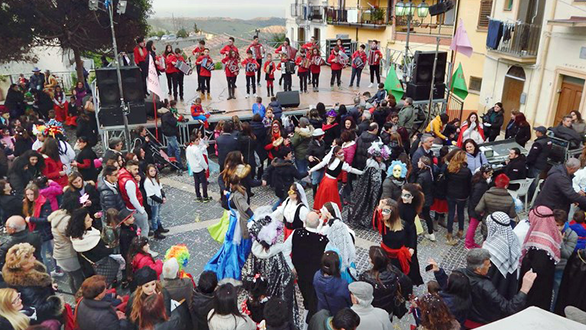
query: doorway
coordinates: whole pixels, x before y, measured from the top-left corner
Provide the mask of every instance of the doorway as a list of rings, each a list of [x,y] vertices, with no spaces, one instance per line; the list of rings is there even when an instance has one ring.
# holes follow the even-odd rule
[[[580,103],[584,87],[585,80],[583,79],[563,75],[560,89],[558,91],[559,96],[553,126],[555,126],[561,121],[564,116],[569,114],[572,110],[576,110],[580,111]]]
[[[303,28],[298,28],[298,45],[300,46],[304,44],[306,40],[305,33],[305,29]]]
[[[501,98],[504,110],[504,127],[506,127],[506,123],[510,120],[511,112],[516,109],[518,112],[521,104],[521,95],[522,95],[526,78],[525,73],[523,68],[519,66],[512,66],[508,71],[505,77],[502,98]]]

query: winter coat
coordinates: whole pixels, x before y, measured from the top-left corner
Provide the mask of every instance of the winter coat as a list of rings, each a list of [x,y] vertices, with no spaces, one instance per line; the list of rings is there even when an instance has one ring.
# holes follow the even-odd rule
[[[2,270],[2,275],[5,282],[8,287],[16,289],[21,295],[22,305],[35,308],[37,315],[37,322],[39,323],[51,319],[55,319],[60,320],[64,307],[64,302],[62,298],[55,294],[52,285],[52,280],[45,267],[40,261],[35,261],[34,267],[26,272],[21,269],[9,269],[5,264]]]
[[[324,141],[319,141],[314,138],[312,138],[309,143],[308,146],[306,154],[306,158],[309,158],[309,156],[312,156],[318,159],[313,161],[314,162],[309,161],[309,168],[313,167],[318,164],[321,160],[323,160],[326,154],[326,145]]]
[[[128,321],[125,319],[119,320],[115,309],[111,302],[107,301],[87,299],[82,299],[79,303],[77,309],[77,322],[80,330],[99,330],[103,329],[114,330],[124,330],[128,325]]]
[[[135,297],[136,292],[134,291],[130,296],[128,300],[127,306],[125,311],[126,317],[128,321],[130,324],[129,329],[136,329],[138,330],[138,321],[137,319],[136,324],[130,320],[130,317]],[[164,287],[161,291],[162,291],[163,298],[165,309],[167,315],[171,315],[171,299],[169,293]]]
[[[576,232],[571,228],[567,225],[562,232],[562,243],[560,247],[560,261],[556,265],[556,270],[562,271],[565,267],[569,258],[572,254],[577,246],[578,236]]]
[[[388,268],[378,274],[378,280],[368,271],[366,271],[360,275],[360,280],[371,284],[374,288],[372,306],[384,309],[389,314],[393,314],[394,304],[394,299],[397,293],[398,287],[398,279],[395,273],[394,273]]]
[[[500,133],[501,128],[504,122],[504,118],[502,110],[498,112],[494,111],[494,108],[491,108],[483,117],[484,132],[486,137],[497,137]]]
[[[450,293],[446,292],[448,284],[448,276],[445,272],[444,269],[440,268],[439,271],[433,272],[436,279],[441,288],[439,294],[442,299],[446,304],[449,310],[459,323],[463,325],[469,314],[470,306],[462,303],[461,298],[458,297]]]
[[[30,217],[30,223],[35,225],[34,231],[39,232],[40,235],[43,242],[45,242],[53,239],[51,231],[51,226],[48,219],[49,215],[53,212],[50,201],[46,199],[40,209],[40,213],[37,217],[33,216]],[[35,203],[39,203],[39,199],[36,200]]]
[[[382,192],[381,199],[390,198],[397,201],[401,195],[403,185],[405,184],[405,180],[400,181],[396,179],[392,176],[388,176],[383,182],[382,187]]]
[[[354,304],[351,308],[360,318],[360,324],[355,330],[391,330],[392,328],[390,319],[388,313],[384,310],[380,308],[377,308],[371,305],[367,306],[363,306],[358,304]]]
[[[562,209],[569,213],[569,205],[572,203],[578,203],[581,209],[586,210],[586,197],[580,195],[573,189],[571,176],[568,173],[564,164],[562,164],[553,166],[550,170],[542,188],[534,203],[534,207],[543,205],[546,206],[552,210],[557,209]]]
[[[527,126],[520,126],[516,135],[515,136],[515,141],[524,148],[526,144],[531,138],[531,129],[529,125],[525,125]]]
[[[565,140],[569,141],[569,149],[575,149],[579,147],[583,140],[581,135],[577,132],[571,128],[566,127],[561,124],[551,129],[555,137]]]
[[[471,290],[472,303],[468,317],[469,320],[479,323],[484,324],[490,323],[515,313],[526,307],[527,294],[521,292],[517,293],[512,299],[507,300],[500,295],[489,277],[481,275],[467,269],[460,270],[469,278]]]
[[[406,106],[400,110],[398,114],[399,116],[399,120],[398,124],[400,127],[404,127],[410,132],[413,128],[416,117],[416,111],[414,107],[412,106]]]
[[[213,308],[207,316],[209,320],[208,323],[210,330],[256,330],[256,323],[247,315],[243,314],[242,317],[235,317],[231,314],[225,315],[213,314]]]
[[[445,178],[447,186],[448,187],[446,197],[452,199],[462,200],[467,199],[470,195],[472,173],[468,167],[462,166],[458,172],[454,173],[449,172],[447,169],[445,173]]]
[[[261,122],[250,121],[250,123],[253,133],[256,137],[256,142],[255,149],[261,161],[264,161],[267,157],[267,153],[264,147],[267,143],[267,130]]]
[[[305,159],[313,131],[315,129],[311,126],[304,128],[296,128],[291,143],[294,149],[295,153],[295,159],[301,160]]]
[[[424,206],[429,207],[433,204],[434,200],[434,189],[433,185],[434,181],[431,173],[431,169],[426,169],[418,171],[417,176],[416,183],[420,185],[425,198]]]
[[[124,201],[123,201],[119,191],[117,188],[116,184],[111,184],[106,182],[104,177],[99,179],[98,188],[100,199],[100,204],[104,213],[104,215],[109,208],[113,208],[119,211],[125,207]]]
[[[192,301],[192,297],[194,289],[194,284],[190,278],[177,278],[173,279],[161,279],[161,283],[163,287],[169,292],[170,298],[176,301],[180,301],[185,300],[188,305],[191,305]]]
[[[477,169],[488,162],[485,156],[482,151],[478,151],[476,155],[473,155],[467,152],[466,151],[467,161],[468,167],[472,173],[475,173]]]
[[[351,306],[350,293],[348,289],[348,282],[340,277],[330,276],[324,276],[321,270],[319,270],[314,274],[313,284],[318,301],[317,310],[327,309],[333,316],[340,310]]]
[[[170,110],[165,108],[162,108],[157,111],[161,116],[161,130],[164,135],[168,137],[175,136],[179,136],[178,127],[178,123],[176,118]]]
[[[5,223],[8,218],[15,215],[22,215],[23,211],[22,198],[18,198],[17,196],[13,195],[0,195],[0,207],[2,210],[2,223]]]
[[[254,168],[257,166],[254,154],[257,148],[258,143],[256,139],[252,139],[250,136],[240,135],[239,138],[239,149],[242,154],[244,158],[244,162]]]
[[[31,171],[23,170],[18,170],[13,167],[9,172],[8,176],[8,180],[15,192],[15,196],[22,198],[24,197],[24,191],[28,183],[33,179],[33,175]]]
[[[269,103],[268,106],[272,108],[275,119],[280,119],[282,115],[282,111],[283,112],[281,104],[277,101],[273,101]]]
[[[133,273],[144,267],[148,266],[156,272],[158,279],[162,271],[163,264],[161,260],[154,260],[152,256],[142,253],[137,253],[134,257],[132,261],[132,267]]]
[[[54,239],[53,259],[60,260],[66,259],[73,258],[77,257],[77,254],[73,247],[72,243],[69,237],[66,236],[65,232],[71,218],[71,217],[65,210],[59,209],[49,215],[48,219],[51,225],[51,229]]]
[[[7,252],[13,246],[20,243],[28,243],[34,247],[35,249],[34,255],[37,260],[41,260],[41,248],[42,242],[40,234],[37,232],[30,232],[27,227],[23,231],[17,232],[8,236],[9,238],[4,243],[0,245],[0,265],[4,265]]]
[[[374,141],[380,140],[378,136],[367,131],[363,132],[357,140],[356,152],[352,166],[355,168],[362,170],[366,167],[366,161],[368,158],[368,150]]]
[[[547,166],[547,161],[550,151],[552,147],[552,142],[547,136],[543,136],[536,139],[533,143],[529,152],[526,159],[526,163],[528,168],[534,168],[543,171]]]
[[[514,180],[524,179],[527,178],[526,157],[522,154],[517,157],[517,158],[510,160],[503,170],[504,174],[508,176],[511,181]]]
[[[412,168],[417,170],[418,166],[418,162],[421,157],[425,156],[429,158],[433,161],[433,151],[431,150],[427,151],[421,146],[417,148],[411,159]]]
[[[507,190],[503,188],[491,187],[482,197],[475,208],[475,212],[479,215],[485,217],[495,212],[500,211],[506,213],[512,219],[516,218],[515,204],[513,199]]]
[[[223,170],[224,166],[224,162],[228,153],[232,151],[236,151],[239,150],[239,141],[237,135],[233,134],[222,133],[216,140],[216,142],[218,153],[218,161],[221,169]]]
[[[475,209],[479,202],[486,192],[489,187],[487,180],[481,180],[477,182],[472,184],[470,196],[468,202],[468,214],[470,218],[474,218],[478,220],[482,218],[480,215]]]
[[[335,139],[340,137],[341,133],[341,127],[338,123],[330,124],[325,123],[321,126],[325,134],[324,137],[324,142],[328,145],[332,145],[332,144]]]
[[[207,319],[208,314],[213,307],[213,293],[209,294],[202,293],[196,288],[193,292],[190,308],[190,312],[194,330],[209,330]]]
[[[270,183],[271,187],[275,189],[275,195],[283,200],[287,197],[287,193],[292,183],[294,183],[295,179],[300,180],[308,174],[306,173],[300,173],[292,161],[278,158],[273,160],[269,167],[264,172],[263,179]]]
[[[63,171],[63,165],[60,159],[56,161],[49,157],[43,155],[45,163],[45,167],[41,173],[48,178],[56,182],[63,188],[68,185],[68,179],[67,175],[60,176],[59,172]]]
[[[511,119],[507,124],[505,130],[505,139],[509,139],[514,138],[517,134],[519,130],[519,126],[516,124],[514,119]]]

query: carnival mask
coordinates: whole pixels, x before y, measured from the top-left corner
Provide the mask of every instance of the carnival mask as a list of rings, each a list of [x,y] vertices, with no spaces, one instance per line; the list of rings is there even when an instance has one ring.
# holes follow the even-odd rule
[[[413,195],[409,192],[403,189],[401,197],[404,204],[411,204],[413,200]]]
[[[381,211],[382,215],[385,217],[387,217],[391,215],[392,211],[392,210],[387,208],[383,208]]]
[[[393,168],[393,173],[392,171],[393,177],[395,177],[397,179],[401,179],[402,169],[403,168],[399,165],[395,165]]]

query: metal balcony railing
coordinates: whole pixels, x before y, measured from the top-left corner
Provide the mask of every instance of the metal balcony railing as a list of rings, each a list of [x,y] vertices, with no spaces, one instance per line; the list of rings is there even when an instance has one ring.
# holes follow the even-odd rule
[[[292,3],[294,4],[291,4],[291,17],[297,18],[303,15],[303,9],[302,11],[303,6],[299,4],[296,3]]]
[[[316,22],[323,22],[324,18],[324,11],[325,7],[321,6],[308,6],[308,15],[307,19]]]
[[[350,25],[367,26],[380,27],[392,24],[391,15],[391,8],[383,7],[367,7],[349,8],[327,7],[326,12],[326,19],[328,24],[341,25]]]
[[[503,26],[503,33],[498,46],[494,51],[522,58],[530,57],[536,57],[538,52],[541,33],[541,25],[530,24],[519,22],[512,23],[505,23]]]

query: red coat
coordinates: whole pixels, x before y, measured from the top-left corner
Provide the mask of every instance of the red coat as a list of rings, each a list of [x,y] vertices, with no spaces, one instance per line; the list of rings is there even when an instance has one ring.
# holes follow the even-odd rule
[[[162,273],[163,264],[161,260],[157,260],[155,261],[151,255],[144,254],[139,252],[132,260],[132,265],[133,273],[144,267],[149,267],[156,271],[157,277],[157,281]]]
[[[274,74],[276,70],[276,66],[272,61],[268,61],[264,63],[263,67],[263,71],[268,74],[269,79],[274,79]]]
[[[309,71],[309,68],[305,68],[301,66],[301,62],[303,61],[304,57],[300,56],[296,58],[295,64],[297,65],[298,69],[298,73],[304,73]]]
[[[311,42],[309,42],[305,44],[301,47],[307,50],[312,50],[312,49],[317,47],[317,45]]]
[[[258,63],[255,59],[250,58],[246,58],[246,59],[242,61],[242,64],[245,69],[245,72],[246,76],[254,76],[256,75],[256,71],[247,71],[246,70],[247,65],[250,63],[254,64],[256,69],[254,70],[258,70],[259,66],[260,67]]]
[[[174,63],[176,63],[178,59],[182,59],[182,57],[181,56],[177,57],[177,55],[173,54],[169,54],[166,58],[165,60],[166,64],[166,73],[170,73],[169,74],[178,72],[180,71],[176,68]]]
[[[277,69],[280,70],[281,70],[283,64],[289,61],[288,59],[281,59],[281,60],[277,66]]]
[[[238,49],[236,46],[232,45],[226,45],[220,50],[220,54],[228,56],[231,49],[235,51],[237,56],[239,56]]]
[[[136,188],[136,195],[139,202],[141,206],[144,206],[143,197],[141,192],[139,188],[139,184],[131,174],[124,168],[119,170],[118,185],[119,190],[126,207],[131,210],[135,210],[135,208],[130,202],[128,194],[126,190],[125,184],[129,181],[135,182]]]
[[[288,46],[280,45],[275,51],[276,54],[286,54],[288,58],[294,57],[297,51],[297,50],[290,46]]]
[[[353,68],[357,68],[354,62],[354,60],[356,57],[360,57],[362,60],[363,65],[362,68],[363,68],[367,61],[367,56],[365,52],[357,51],[355,51],[352,56],[352,66]]]
[[[377,50],[371,50],[369,51],[368,60],[368,64],[371,65],[375,65],[373,66],[379,65],[382,58],[382,53],[380,50],[376,49]]]
[[[43,154],[43,156],[45,163],[45,167],[42,172],[44,176],[56,182],[63,188],[68,186],[68,177],[65,175],[61,176],[58,172],[64,171],[62,162],[59,160],[56,161],[49,157]]]
[[[211,71],[210,71],[202,66],[201,66],[200,70],[199,75],[203,77],[211,77]],[[211,57],[208,55],[209,56],[203,55],[205,56],[201,56],[196,60],[196,64],[199,65],[201,65],[203,60],[207,57],[208,61],[212,61]]]
[[[343,69],[343,65],[337,62],[335,62],[337,56],[335,54],[331,54],[328,59],[328,63],[332,64],[331,65],[331,70],[341,70]]]
[[[192,55],[197,55],[195,54],[203,53],[205,48],[201,48],[198,46],[197,48],[196,46],[192,52]]]
[[[258,59],[262,60],[263,58],[263,48],[262,44],[258,43],[255,45],[256,44],[251,44],[248,46],[246,51],[248,52],[248,50],[252,50],[254,57],[254,58],[258,60]]]
[[[344,47],[340,46],[338,46],[339,48],[339,52],[345,52],[345,51]],[[335,53],[333,52],[335,51],[333,47],[332,48],[330,53],[330,55]]]
[[[141,47],[137,45],[134,49],[133,54],[134,52],[134,60],[137,65],[142,62],[146,61],[146,56],[147,58],[148,53],[145,47]],[[141,51],[138,50],[141,49]]]
[[[226,57],[222,59],[222,63],[226,65],[225,66],[224,70],[227,77],[235,77],[238,75],[239,71],[239,62],[238,58],[234,58]]]
[[[320,73],[321,69],[321,64],[322,66],[324,62],[320,55],[313,55],[311,58],[311,63],[310,70],[312,74],[315,73]]]

